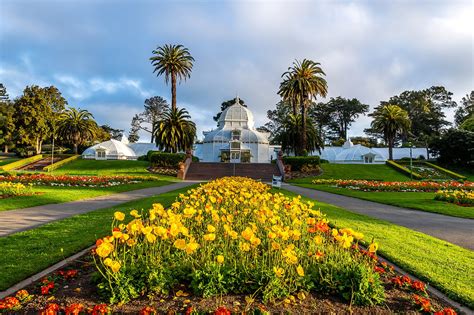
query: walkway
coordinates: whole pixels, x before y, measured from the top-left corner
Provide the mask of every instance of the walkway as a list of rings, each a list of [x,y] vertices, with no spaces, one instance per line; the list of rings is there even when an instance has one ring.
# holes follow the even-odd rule
[[[394,223],[438,238],[474,251],[474,220],[454,217],[433,213],[403,208],[359,199],[292,185],[284,184],[282,188],[309,198],[322,202],[334,205],[351,211]]]
[[[163,186],[141,189],[97,197],[93,198],[64,203],[44,205],[21,209],[5,211],[0,212],[0,237],[26,230],[31,229],[49,222],[65,218],[103,208],[113,207],[126,202],[161,194],[189,186],[196,183],[191,181],[184,181]]]

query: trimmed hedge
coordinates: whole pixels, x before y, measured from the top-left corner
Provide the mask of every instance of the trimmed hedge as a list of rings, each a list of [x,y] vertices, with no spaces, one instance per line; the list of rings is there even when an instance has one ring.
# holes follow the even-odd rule
[[[37,161],[41,160],[43,157],[43,155],[41,154],[27,158],[23,159],[4,165],[0,167],[1,170],[8,171],[18,168]]]
[[[423,163],[433,168],[438,170],[443,173],[457,179],[465,180],[468,178],[464,176],[449,170],[439,166],[438,165],[427,162],[425,162]]]
[[[81,155],[74,155],[67,158],[61,160],[57,162],[47,166],[43,168],[43,171],[48,171],[48,172],[56,169],[68,163],[78,159]]]
[[[320,157],[318,156],[286,156],[282,158],[285,165],[290,165],[292,171],[300,171],[301,169],[304,165],[313,166],[319,166],[320,164]]]
[[[152,166],[157,167],[165,167],[178,168],[180,162],[184,162],[186,158],[186,154],[182,153],[173,153],[159,152],[155,151],[150,154],[148,154],[150,162],[151,162]]]
[[[423,177],[419,174],[415,172],[414,172],[407,168],[393,161],[387,159],[386,164],[387,165],[400,172],[405,174],[406,175],[411,176],[415,179],[421,180]]]

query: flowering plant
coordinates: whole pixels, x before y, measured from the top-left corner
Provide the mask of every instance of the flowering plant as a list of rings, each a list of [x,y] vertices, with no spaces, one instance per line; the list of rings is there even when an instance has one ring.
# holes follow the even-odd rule
[[[434,199],[436,200],[445,201],[456,204],[466,206],[474,206],[474,191],[471,191],[459,189],[457,190],[440,190],[436,192]]]
[[[0,182],[0,198],[4,198],[12,196],[26,195],[31,193],[31,185],[25,185],[21,183],[5,182]]]

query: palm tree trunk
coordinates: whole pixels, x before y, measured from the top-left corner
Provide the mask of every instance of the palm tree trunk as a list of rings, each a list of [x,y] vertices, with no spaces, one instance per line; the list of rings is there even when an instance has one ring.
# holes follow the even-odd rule
[[[78,144],[76,143],[73,144],[74,152],[76,154],[78,154]]]
[[[306,121],[306,108],[303,102],[302,101],[301,108],[301,113],[302,117],[301,118],[302,122],[301,123],[302,127],[301,134],[301,140],[300,155],[304,155],[302,154],[306,151],[307,145],[307,135],[306,128],[307,130]]]
[[[173,71],[171,74],[172,92],[172,110],[176,110],[176,75]]]
[[[389,151],[389,160],[393,160],[393,142],[394,142],[393,138],[389,138],[391,139],[388,139]]]

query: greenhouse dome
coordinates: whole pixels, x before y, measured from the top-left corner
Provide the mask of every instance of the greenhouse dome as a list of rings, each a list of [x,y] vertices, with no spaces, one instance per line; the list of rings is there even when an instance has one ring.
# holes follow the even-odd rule
[[[112,139],[107,141],[97,144],[85,150],[82,154],[82,158],[86,159],[105,160],[116,160],[133,159],[137,159],[137,155],[127,144],[117,140]]]

